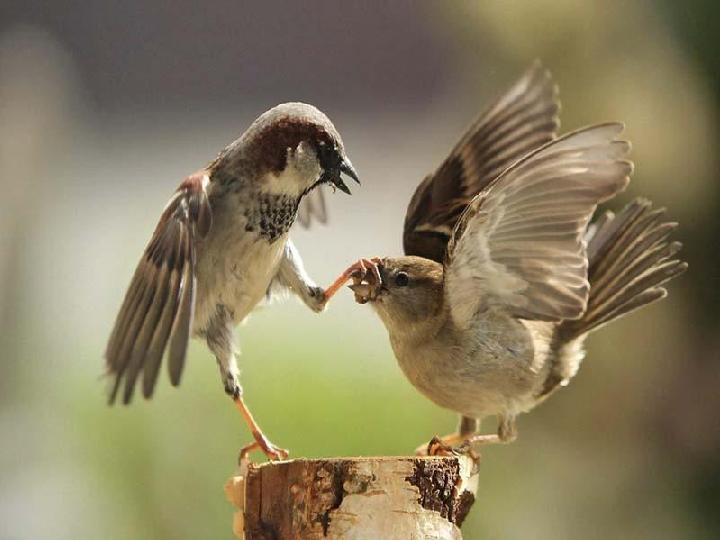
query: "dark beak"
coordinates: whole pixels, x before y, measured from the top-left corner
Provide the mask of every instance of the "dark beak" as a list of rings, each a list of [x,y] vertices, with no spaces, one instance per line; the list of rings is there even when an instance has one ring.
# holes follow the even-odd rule
[[[339,189],[347,194],[351,194],[350,190],[341,177],[341,173],[347,175],[360,185],[360,181],[358,175],[349,159],[346,156],[341,162],[337,170],[330,174],[330,181]]]

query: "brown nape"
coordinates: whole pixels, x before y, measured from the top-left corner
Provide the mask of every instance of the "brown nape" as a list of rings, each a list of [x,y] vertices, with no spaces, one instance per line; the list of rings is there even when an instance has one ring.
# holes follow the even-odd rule
[[[286,165],[288,148],[296,148],[303,140],[316,144],[321,142],[330,145],[334,144],[333,137],[323,126],[304,118],[287,117],[279,121],[271,123],[256,135],[249,149],[249,153],[257,160],[259,170],[266,170],[277,173],[283,171]]]

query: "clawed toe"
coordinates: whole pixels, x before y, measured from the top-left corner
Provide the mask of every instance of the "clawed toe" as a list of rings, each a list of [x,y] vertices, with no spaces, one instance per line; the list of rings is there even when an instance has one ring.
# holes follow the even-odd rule
[[[264,434],[255,421],[241,396],[234,399],[235,405],[243,416],[252,434],[254,441],[241,449],[239,456],[239,462],[241,463],[247,459],[249,453],[255,450],[261,450],[270,461],[285,460],[289,455],[288,450],[279,447],[273,444]]]
[[[278,461],[287,459],[289,455],[289,450],[281,448],[269,441],[263,433],[252,433],[256,440],[241,449],[239,456],[239,463],[241,463],[248,458],[249,453],[255,450],[261,450],[265,455],[269,461]]]
[[[438,436],[434,436],[427,445],[426,451],[426,455],[431,456],[449,456],[454,455],[453,448],[445,443]]]
[[[456,456],[465,456],[469,457],[476,462],[480,460],[480,455],[474,447],[472,441],[467,439],[461,440],[457,434],[446,437],[442,437],[434,436],[426,445],[422,445],[416,449],[415,454],[421,456],[435,456],[439,457]]]

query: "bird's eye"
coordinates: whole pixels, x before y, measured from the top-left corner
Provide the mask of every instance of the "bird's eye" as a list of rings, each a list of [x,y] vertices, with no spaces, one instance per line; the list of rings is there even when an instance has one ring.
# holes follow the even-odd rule
[[[403,287],[407,286],[409,282],[409,278],[407,273],[403,272],[399,272],[395,277],[395,284],[398,286]]]

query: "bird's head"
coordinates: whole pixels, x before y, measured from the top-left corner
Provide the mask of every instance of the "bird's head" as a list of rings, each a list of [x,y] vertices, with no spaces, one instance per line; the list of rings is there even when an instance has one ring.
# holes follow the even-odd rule
[[[350,195],[350,190],[342,178],[343,174],[359,183],[358,175],[346,154],[341,137],[329,118],[315,107],[301,103],[285,103],[272,108],[257,118],[246,132],[229,150],[236,145],[244,163],[250,163],[256,170],[254,176],[264,183],[263,189],[274,193],[302,196],[320,184],[329,184]]]
[[[389,330],[406,330],[428,320],[443,310],[443,268],[441,264],[428,259],[412,256],[394,258],[372,259],[374,268],[369,268],[367,262],[362,265],[366,269],[353,274],[354,283],[350,286],[358,303],[370,303],[377,312]]]

